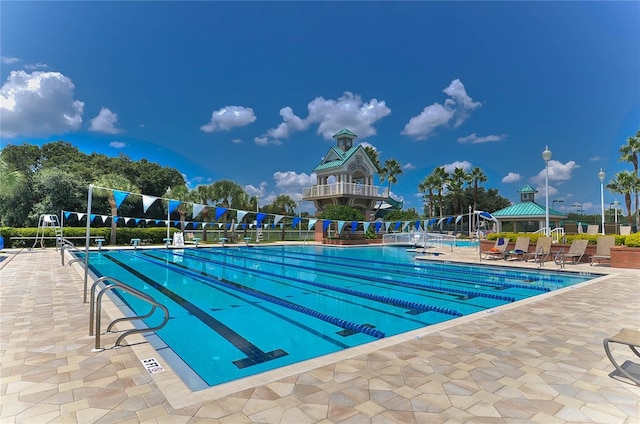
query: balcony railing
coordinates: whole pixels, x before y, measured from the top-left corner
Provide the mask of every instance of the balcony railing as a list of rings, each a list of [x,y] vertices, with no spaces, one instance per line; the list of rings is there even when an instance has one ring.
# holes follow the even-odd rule
[[[341,196],[350,196],[370,198],[383,199],[388,198],[388,189],[384,187],[358,184],[355,183],[340,182],[326,185],[318,185],[306,188],[303,188],[302,200],[312,200],[321,198]]]

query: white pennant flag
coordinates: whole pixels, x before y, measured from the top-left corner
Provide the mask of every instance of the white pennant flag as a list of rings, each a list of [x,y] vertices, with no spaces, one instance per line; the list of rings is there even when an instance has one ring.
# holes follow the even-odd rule
[[[125,217],[124,220],[125,226],[129,221],[130,220],[132,219],[129,217]]]
[[[370,222],[364,222],[363,225],[364,229],[364,233],[366,233],[370,225]]]
[[[77,215],[78,220],[80,220],[87,214],[83,213],[76,213]]]
[[[247,213],[247,211],[243,211],[239,210],[237,212],[237,218],[238,222],[241,222],[244,217]]]
[[[101,217],[103,223],[107,222],[106,221],[109,217],[110,216],[103,215],[99,216]]]
[[[193,204],[193,207],[192,218],[195,219],[195,217],[208,205],[198,204]]]
[[[402,231],[404,232],[406,228],[407,228],[410,223],[410,221],[405,221],[403,222]]]
[[[311,230],[314,226],[318,220],[319,219],[309,219],[308,226],[308,230]]]
[[[158,200],[158,197],[146,195],[142,195],[143,203],[143,211],[146,213],[149,207],[157,200]]]
[[[274,225],[278,224],[279,221],[283,219],[284,216],[282,215],[276,215],[275,214],[273,223]]]

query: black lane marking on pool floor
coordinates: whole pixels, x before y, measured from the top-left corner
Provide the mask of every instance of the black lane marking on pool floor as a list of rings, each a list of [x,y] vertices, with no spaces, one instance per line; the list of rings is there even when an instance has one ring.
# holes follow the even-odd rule
[[[104,255],[110,260],[151,286],[182,307],[224,338],[239,350],[244,353],[247,357],[232,362],[240,369],[266,362],[289,354],[285,350],[278,349],[268,352],[263,351],[226,325],[214,318],[198,307],[174,292],[165,287],[110,255]]]

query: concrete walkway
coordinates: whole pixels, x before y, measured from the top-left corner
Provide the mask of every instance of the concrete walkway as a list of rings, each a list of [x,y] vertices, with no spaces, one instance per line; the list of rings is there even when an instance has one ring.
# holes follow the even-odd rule
[[[52,249],[12,252],[0,265],[0,327],[1,341],[0,376],[0,422],[5,423],[290,423],[294,424],[313,423],[636,423],[640,422],[640,388],[619,377],[609,376],[614,369],[604,354],[602,339],[618,332],[622,327],[640,330],[640,272],[580,264],[567,269],[610,274],[596,280],[518,303],[440,324],[235,383],[190,394],[172,370],[150,375],[140,361],[155,354],[147,342],[93,354],[94,339],[88,336],[88,305],[82,303],[82,280],[76,266],[61,266],[60,254]],[[477,255],[467,250],[441,255],[439,259],[478,262]],[[640,362],[629,350],[614,346],[614,354],[625,360]],[[104,308],[108,316],[116,312],[112,305]],[[105,337],[104,345],[114,340]]]

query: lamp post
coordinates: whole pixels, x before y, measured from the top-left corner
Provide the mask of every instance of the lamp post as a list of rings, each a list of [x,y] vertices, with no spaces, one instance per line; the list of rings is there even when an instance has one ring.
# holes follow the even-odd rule
[[[572,206],[572,207],[576,207],[577,208],[577,212],[580,216],[582,213],[582,204],[576,203],[575,202]]]
[[[547,145],[542,153],[542,157],[545,162],[545,202],[546,200],[545,207],[545,235],[548,236],[550,235],[549,214],[549,196],[548,189],[549,191],[548,176],[548,164],[552,156],[552,152],[548,149]]]
[[[555,203],[562,203],[565,201],[561,199],[557,200],[553,200],[552,203],[552,209],[555,209]]]
[[[598,174],[601,184],[600,183],[601,193],[601,226],[602,224],[601,230],[601,234],[604,235],[605,233],[605,225],[604,204],[604,185],[605,173],[601,168]]]
[[[618,216],[617,212],[619,203],[616,198],[613,203],[614,207],[614,222],[616,225],[617,227],[618,220]]]

